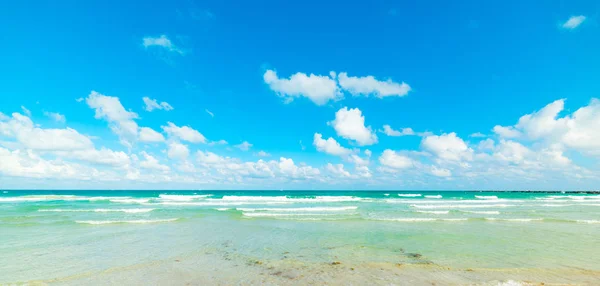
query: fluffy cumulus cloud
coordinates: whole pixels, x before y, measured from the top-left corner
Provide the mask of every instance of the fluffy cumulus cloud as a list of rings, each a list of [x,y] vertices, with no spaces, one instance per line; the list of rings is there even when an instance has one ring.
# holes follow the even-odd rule
[[[586,19],[586,17],[582,15],[577,15],[579,16],[572,16],[566,21],[562,24],[562,27],[566,29],[574,29],[580,26]]]
[[[389,125],[383,125],[383,129],[382,132],[388,136],[396,137],[401,136],[417,135],[416,134],[411,128],[403,128],[402,130],[398,131],[399,130],[395,130]]]
[[[452,133],[439,135],[431,135],[423,138],[421,145],[423,149],[430,152],[442,160],[459,162],[465,160],[469,161],[472,160],[473,154],[473,150],[460,138],[453,131]]]
[[[160,48],[165,50],[169,52],[178,53],[176,54],[184,55],[185,54],[183,50],[182,50],[174,44],[173,43],[167,36],[163,34],[157,37],[149,36],[143,38],[142,41],[142,45],[146,48]]]
[[[168,145],[168,149],[167,154],[170,159],[178,159],[182,160],[187,159],[190,153],[189,148],[185,145],[178,142],[170,142]]]
[[[286,102],[290,102],[297,97],[306,97],[318,105],[323,105],[332,100],[337,100],[341,98],[342,94],[340,91],[334,78],[327,76],[323,76],[311,74],[309,75],[299,72],[287,78],[279,78],[275,70],[267,70],[263,76],[264,82],[269,85],[270,89],[275,92],[286,100]]]
[[[19,113],[13,113],[11,118],[8,121],[0,122],[0,135],[13,139],[25,148],[34,150],[53,151],[64,151],[88,149],[93,148],[93,144],[89,137],[81,134],[77,131],[71,128],[57,129],[45,129],[36,127],[30,118]]]
[[[138,134],[138,124],[133,120],[138,118],[138,115],[134,112],[126,110],[121,103],[118,97],[108,96],[99,93],[93,90],[86,99],[86,102],[89,107],[95,110],[95,118],[99,119],[103,119],[107,121],[112,131],[120,137],[121,143],[122,143],[130,148],[137,138]]]
[[[411,158],[400,153],[389,149],[386,149],[379,158],[379,163],[383,166],[395,169],[403,169],[410,168],[414,166],[414,162]]]
[[[377,143],[378,139],[376,135],[372,130],[370,126],[365,126],[365,118],[362,114],[361,110],[357,108],[348,109],[346,106],[337,111],[335,115],[335,119],[329,123],[334,128],[337,133],[337,135],[346,139],[353,140],[361,146],[370,145]]]
[[[367,96],[369,95],[373,95],[379,98],[393,96],[406,96],[411,89],[409,85],[403,82],[399,83],[395,82],[390,79],[383,81],[378,81],[375,77],[371,76],[357,77],[349,76],[344,71],[338,75],[338,80],[340,87],[354,96],[363,95]]]
[[[351,175],[349,172],[344,169],[344,165],[342,164],[333,164],[329,163],[326,165],[326,169],[327,171],[335,176],[340,177],[350,177]]]
[[[160,133],[148,127],[141,127],[139,133],[139,140],[143,142],[149,142],[147,143],[157,142],[161,142],[165,141],[165,140],[164,136]]]
[[[143,97],[144,107],[145,111],[151,112],[154,110],[163,110],[168,111],[173,110],[173,108],[169,103],[165,102],[161,102],[159,103],[156,99],[152,99],[148,97]]]
[[[169,136],[177,138],[181,140],[186,141],[192,143],[206,143],[206,138],[198,131],[188,126],[184,126],[180,127],[169,121],[166,126],[162,126],[162,128]]]
[[[143,158],[144,159],[139,162],[140,167],[151,170],[155,170],[164,172],[168,172],[170,171],[170,167],[166,165],[160,163],[158,159],[144,151],[143,150],[140,154]]]
[[[315,132],[314,137],[313,144],[319,152],[323,152],[331,155],[338,156],[344,156],[348,155],[352,152],[351,150],[341,146],[334,138],[323,139],[321,134]]]
[[[366,96],[373,95],[379,98],[394,96],[405,96],[411,89],[408,84],[395,82],[390,79],[383,81],[378,80],[373,76],[365,76],[361,77],[349,76],[345,71],[338,75],[332,71],[327,75],[306,74],[299,71],[288,78],[280,78],[275,70],[267,70],[263,76],[263,80],[272,90],[285,99],[288,103],[297,97],[306,97],[318,105],[323,105],[330,101],[340,100],[344,97],[344,93],[348,93],[354,96]]]
[[[522,135],[524,140],[537,141],[547,145],[557,144],[578,151],[593,154],[600,154],[600,100],[593,98],[589,104],[578,109],[574,112],[563,117],[559,117],[559,113],[564,110],[565,100],[561,99],[550,103],[538,111],[522,116],[514,126],[504,127],[511,130],[516,134]],[[519,136],[502,136],[509,138],[514,138]]]

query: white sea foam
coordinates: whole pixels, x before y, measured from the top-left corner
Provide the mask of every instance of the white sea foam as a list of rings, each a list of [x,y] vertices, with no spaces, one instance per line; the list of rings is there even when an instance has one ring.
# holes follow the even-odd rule
[[[153,211],[155,209],[145,208],[143,209],[41,209],[37,211],[42,212],[95,212],[100,213],[111,212],[115,212],[136,213],[145,213]]]
[[[228,211],[232,209],[230,208],[216,208],[216,210],[221,211]]]
[[[443,218],[445,219],[437,218],[373,218],[376,220],[385,221],[406,222],[433,222],[437,221],[448,222],[453,222],[466,221],[469,219],[467,218]]]
[[[497,221],[516,222],[528,222],[537,221],[541,221],[544,219],[535,218],[537,219],[531,218],[485,218],[485,220],[493,221]]]
[[[249,213],[244,212],[242,216],[251,217],[286,217],[307,216],[330,216],[337,215],[339,214],[327,213],[275,213],[251,212],[247,212]]]
[[[455,204],[449,205],[418,205],[412,204],[411,207],[423,209],[460,209],[481,208],[501,208],[512,207],[516,205],[500,204],[493,204],[471,205],[459,205]]]
[[[256,201],[231,201],[229,202],[216,200],[218,201],[211,201],[189,202],[163,202],[147,204],[148,205],[156,205],[181,206],[233,206],[250,205],[254,205],[258,204],[263,205],[274,205],[287,204],[291,204],[291,202],[279,201],[262,201],[264,202]]]
[[[315,202],[339,202],[356,201],[360,201],[364,198],[360,198],[351,196],[316,196],[313,198],[292,198],[285,196],[223,196],[221,201],[233,201],[237,202],[241,201],[246,202],[287,202],[287,203],[300,202],[308,203]],[[218,198],[213,200],[219,200]]]
[[[386,199],[385,202],[390,203],[407,203],[412,204],[416,203],[423,204],[492,204],[515,203],[522,203],[526,201],[521,200],[508,199],[488,200],[463,200],[449,199],[425,200],[403,199]]]
[[[391,194],[387,193],[385,194],[383,195],[385,196],[389,196]]]
[[[475,198],[479,199],[488,200],[498,200],[498,197],[496,196],[480,196],[476,195]]]
[[[500,213],[499,211],[461,211],[465,213],[480,214],[497,215],[501,214]]]
[[[396,194],[400,197],[420,197],[423,195],[421,194]]]
[[[442,199],[442,195],[425,195],[424,197],[426,198],[433,199]]]
[[[151,200],[149,199],[142,199],[124,198],[120,198],[118,199],[112,199],[109,201],[115,203],[134,204],[144,204],[149,202]]]
[[[576,222],[580,223],[595,224],[599,224],[600,222],[600,220],[577,220]]]
[[[171,219],[167,219],[145,220],[108,220],[100,221],[92,220],[80,221],[76,221],[76,223],[85,224],[99,225],[108,224],[140,224],[157,223],[170,222],[178,220],[178,218],[173,218]]]
[[[164,199],[162,200],[177,201],[192,201],[198,199],[205,198],[213,195],[208,194],[206,195],[175,195],[163,194],[159,194],[159,198]]]
[[[439,215],[440,214],[447,214],[450,212],[447,210],[445,211],[416,211],[419,213],[435,214]]]
[[[342,212],[350,210],[355,210],[359,207],[355,206],[345,206],[343,207],[315,207],[293,208],[236,208],[236,210],[246,212],[269,211],[278,212],[276,211],[283,212]]]

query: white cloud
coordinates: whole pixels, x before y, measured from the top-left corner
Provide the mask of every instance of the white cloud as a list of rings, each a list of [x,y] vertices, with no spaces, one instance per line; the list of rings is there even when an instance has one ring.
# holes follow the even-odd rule
[[[122,167],[126,166],[130,164],[130,157],[125,153],[121,151],[114,151],[106,148],[102,148],[99,150],[95,149],[81,150],[72,151],[67,153],[63,153],[64,156],[73,158],[92,163],[111,166],[116,167]]]
[[[170,142],[168,145],[168,149],[167,154],[170,159],[178,159],[182,160],[186,159],[189,155],[189,150],[187,146],[178,142]]]
[[[227,141],[223,140],[219,140],[217,141],[213,141],[208,143],[209,146],[220,145],[227,145],[228,143]]]
[[[388,149],[386,149],[379,158],[380,164],[384,166],[396,169],[404,169],[409,168],[414,166],[414,163],[412,159],[395,151]]]
[[[0,121],[5,121],[10,119],[10,117],[9,117],[3,113],[1,111],[0,113]]]
[[[66,121],[66,117],[60,113],[48,112],[45,111],[44,114],[46,116],[57,122],[61,123],[65,123]]]
[[[358,108],[349,109],[345,107],[336,112],[336,118],[329,123],[336,131],[338,135],[346,139],[355,140],[360,146],[376,144],[378,140],[376,134],[372,130],[370,126],[366,127],[365,124],[365,118],[362,113]]]
[[[319,170],[310,166],[296,166],[292,159],[283,157],[281,157],[278,165],[279,167],[279,171],[285,175],[291,178],[298,179],[305,179],[314,177],[320,174]]]
[[[434,154],[440,159],[450,161],[455,161],[459,162],[463,160],[472,160],[473,154],[473,150],[460,138],[456,136],[456,133],[452,132],[453,133],[438,135],[431,135],[424,138],[421,143],[422,148]]]
[[[469,135],[469,137],[476,138],[481,138],[486,137],[486,135],[479,132],[475,132],[477,133],[473,133]]]
[[[24,106],[21,106],[21,108],[23,112],[26,116],[30,117],[32,116],[31,111]]]
[[[173,108],[169,103],[165,102],[158,103],[156,99],[151,99],[148,97],[143,97],[143,101],[145,105],[144,109],[149,112],[150,112],[156,109],[157,110],[163,110],[168,111],[173,110]]]
[[[494,140],[488,138],[479,142],[478,146],[478,150],[483,151],[489,150],[493,150],[495,146],[495,144]]]
[[[161,142],[165,141],[165,140],[164,136],[160,133],[148,127],[141,127],[139,133],[139,140],[143,142]]]
[[[330,163],[329,162],[326,166],[326,170],[331,173],[339,177],[350,177],[351,175],[349,172],[344,169],[344,165],[342,164],[338,164],[334,165]]]
[[[355,154],[351,154],[351,155],[347,157],[347,160],[353,163],[357,166],[365,166],[370,164],[370,162],[368,158],[366,159],[362,158],[359,156]]]
[[[77,178],[82,178],[83,171],[75,165],[71,165],[61,161],[53,160],[47,160],[42,158],[29,149],[29,151],[17,150],[13,151],[0,147],[0,173],[6,176],[34,178],[50,178],[54,179]]]
[[[396,137],[399,136],[403,136],[416,135],[416,133],[410,128],[404,128],[400,131],[392,129],[390,125],[383,125],[383,133],[387,135],[388,136]]]
[[[497,125],[491,130],[498,135],[503,138],[517,138],[521,136],[521,133],[517,130],[510,126],[509,127],[499,126],[501,125]]]
[[[50,151],[63,151],[87,149],[93,148],[93,142],[86,136],[81,134],[75,130],[70,128],[60,129],[46,129],[35,127],[30,118],[19,113],[12,113],[12,119],[6,122],[0,122],[0,134],[14,139],[28,149]]]
[[[442,168],[439,168],[435,166],[432,166],[431,169],[431,173],[436,176],[441,177],[450,177],[452,174],[450,170]]]
[[[206,143],[206,138],[199,132],[188,126],[179,127],[172,123],[168,121],[167,126],[161,126],[164,131],[170,135],[168,136],[176,137],[182,140],[192,143]]]
[[[157,159],[146,152],[142,150],[141,154],[144,159],[144,160],[139,162],[140,167],[147,169],[160,171],[165,172],[171,171],[169,170],[171,169],[167,166],[160,163]]]
[[[237,148],[238,148],[243,151],[247,151],[254,145],[246,141],[245,141],[240,144],[233,146]]]
[[[81,102],[85,100],[83,97],[78,98],[76,100],[77,102]]]
[[[547,145],[560,144],[578,151],[594,154],[600,154],[600,100],[593,98],[587,106],[581,107],[571,114],[562,117],[558,117],[559,113],[564,110],[564,99],[557,100],[547,105],[538,111],[522,116],[516,125],[508,127],[516,133],[523,134],[524,138],[532,140],[540,140]]]
[[[340,86],[345,90],[355,96],[359,95],[363,95],[367,96],[372,94],[380,98],[391,96],[405,96],[411,89],[409,85],[403,82],[401,83],[393,82],[390,78],[386,81],[379,81],[372,76],[358,77],[348,77],[347,73],[343,72],[339,74],[338,79]]]
[[[124,145],[131,147],[133,143],[137,138],[138,132],[138,124],[133,120],[139,118],[136,113],[126,110],[121,103],[118,97],[115,97],[103,95],[93,90],[85,100],[89,107],[95,110],[95,119],[104,119],[109,122],[109,126],[114,133],[118,135]]]
[[[272,155],[262,150],[258,152],[257,155],[257,156],[262,157],[269,157]]]
[[[366,149],[364,152],[367,157],[371,157],[372,153],[369,149]]]
[[[214,117],[214,113],[213,113],[207,109],[205,109],[206,114],[207,113],[212,117]]]
[[[352,151],[349,149],[343,147],[333,138],[323,139],[321,134],[315,132],[313,144],[319,152],[322,152],[336,156],[344,156],[349,155]]]
[[[274,70],[267,70],[264,74],[263,78],[265,83],[269,85],[270,89],[277,93],[281,97],[285,98],[286,102],[290,102],[296,97],[306,97],[318,105],[324,105],[330,100],[334,101],[339,99],[343,96],[338,87],[334,78],[327,76],[321,76],[312,74],[308,75],[299,72],[293,75],[289,79],[279,78]]]
[[[562,27],[568,29],[574,29],[576,28],[583,23],[586,19],[586,17],[582,15],[578,15],[580,16],[571,16],[567,21],[562,24]]]
[[[142,43],[145,48],[154,47],[160,47],[166,49],[167,51],[174,52],[179,54],[184,55],[184,51],[183,51],[172,43],[172,42],[167,36],[163,34],[158,37],[152,37],[148,36],[143,38]]]

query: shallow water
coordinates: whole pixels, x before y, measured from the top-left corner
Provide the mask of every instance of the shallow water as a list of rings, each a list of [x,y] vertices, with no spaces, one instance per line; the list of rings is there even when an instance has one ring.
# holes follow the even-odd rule
[[[0,194],[0,284],[33,281],[62,284],[98,284],[102,281],[132,284],[143,284],[134,277],[143,277],[159,283],[165,279],[175,285],[196,281],[227,284],[333,283],[338,284],[374,282],[367,277],[380,277],[383,283],[468,283],[493,283],[508,280],[585,284],[594,284],[600,276],[600,195],[590,194],[476,192],[248,192],[239,192],[55,191],[51,192],[9,191]],[[219,271],[208,271],[219,265]],[[407,276],[418,280],[405,280]]]

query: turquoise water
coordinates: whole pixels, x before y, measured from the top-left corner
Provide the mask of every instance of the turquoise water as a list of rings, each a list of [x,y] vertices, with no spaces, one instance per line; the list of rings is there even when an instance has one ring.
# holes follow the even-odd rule
[[[197,191],[176,192],[156,191],[5,191],[0,193],[0,284],[33,281],[74,284],[106,274],[108,269],[117,277],[132,267],[154,267],[165,261],[200,261],[202,257],[219,254],[220,262],[213,259],[206,264],[233,263],[246,267],[236,273],[253,273],[253,265],[248,266],[248,261],[261,261],[257,265],[281,266],[283,261],[303,271],[310,271],[309,265],[328,265],[335,261],[358,268],[385,265],[429,265],[446,269],[528,270],[535,279],[534,271],[547,270],[562,277],[574,271],[582,271],[596,278],[600,269],[600,196],[596,194],[549,193],[384,191],[380,192],[331,191],[327,192]],[[486,282],[486,275],[470,278],[475,282]],[[216,281],[231,276],[224,272]]]

